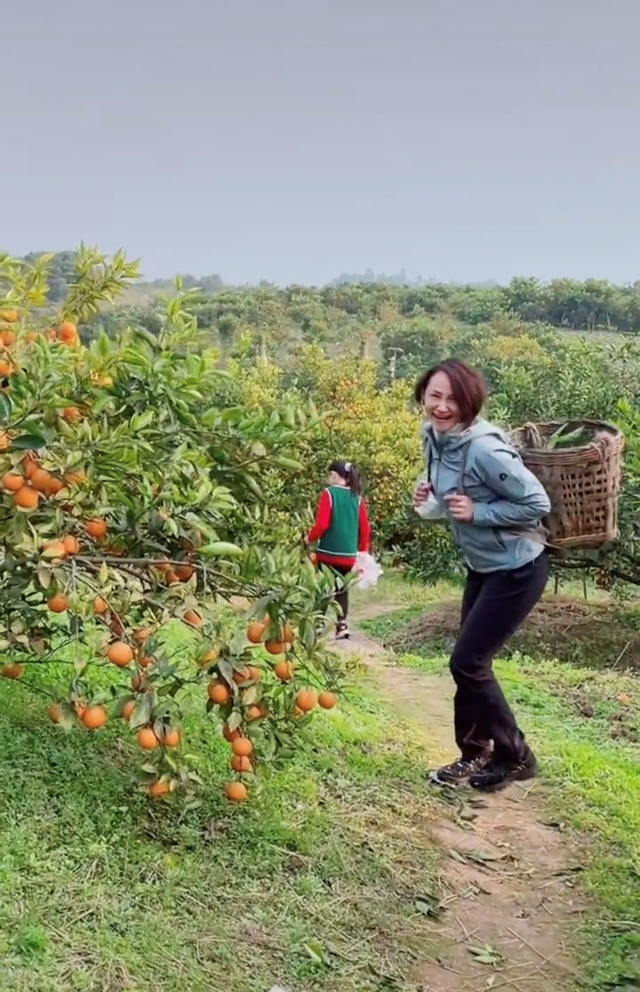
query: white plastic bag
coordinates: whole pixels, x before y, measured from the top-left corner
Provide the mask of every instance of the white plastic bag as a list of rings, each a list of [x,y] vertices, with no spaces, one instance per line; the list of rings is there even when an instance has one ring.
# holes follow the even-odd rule
[[[375,586],[383,570],[379,564],[370,554],[359,552],[356,557],[354,569],[358,577],[355,587],[362,591],[366,590]]]
[[[426,500],[415,507],[415,512],[424,520],[436,520],[441,519],[445,516],[445,512],[442,506],[434,495],[430,493]]]

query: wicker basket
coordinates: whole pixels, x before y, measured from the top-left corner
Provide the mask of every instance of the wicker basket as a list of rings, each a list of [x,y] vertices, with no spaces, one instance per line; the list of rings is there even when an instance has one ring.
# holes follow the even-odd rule
[[[549,533],[548,542],[550,546],[561,549],[594,550],[616,539],[618,534],[617,521],[617,504],[621,478],[624,437],[618,429],[607,423],[595,421],[575,421],[566,423],[566,431],[571,432],[583,428],[592,438],[591,442],[572,447],[544,449],[544,441],[564,426],[564,422],[557,422],[524,426],[513,431],[511,437],[525,464],[536,476],[545,488],[551,501],[551,515],[544,521]]]

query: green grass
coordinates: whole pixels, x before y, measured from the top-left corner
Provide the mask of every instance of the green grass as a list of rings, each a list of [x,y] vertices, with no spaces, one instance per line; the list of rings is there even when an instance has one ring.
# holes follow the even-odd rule
[[[412,968],[431,941],[430,922],[416,910],[416,899],[435,890],[436,855],[427,833],[425,790],[421,781],[423,755],[408,750],[398,716],[366,693],[315,719],[296,759],[261,783],[251,804],[231,808],[220,796],[227,775],[228,749],[212,719],[193,714],[185,723],[185,740],[204,781],[200,804],[191,808],[166,800],[151,804],[136,791],[132,770],[141,757],[124,725],[111,725],[95,735],[77,729],[68,734],[46,722],[46,699],[26,693],[22,685],[3,681],[0,702],[0,951],[3,963],[1,987],[17,992],[202,992],[225,988],[240,992],[266,992],[276,983],[299,992],[362,992],[375,989],[415,990]]]
[[[593,905],[588,922],[580,932],[583,962],[588,978],[588,989],[599,992],[609,989],[636,989],[640,980],[640,686],[633,672],[600,671],[547,659],[517,654],[496,664],[496,671],[520,721],[541,760],[543,775],[550,785],[547,795],[548,817],[575,844],[577,860],[585,864],[579,883]],[[389,633],[407,621],[407,609],[363,623],[370,634],[377,637]],[[398,658],[399,663],[428,673],[447,672],[447,656],[425,658],[417,654]]]

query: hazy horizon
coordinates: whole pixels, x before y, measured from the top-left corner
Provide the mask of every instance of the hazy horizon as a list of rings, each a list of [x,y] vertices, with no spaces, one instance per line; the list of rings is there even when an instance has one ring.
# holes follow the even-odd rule
[[[640,279],[636,250],[640,208],[636,177],[640,160],[640,69],[636,42],[640,13],[631,0],[616,0],[590,11],[561,0],[524,6],[505,0],[397,0],[393,5],[330,1],[305,7],[290,0],[275,0],[268,6],[250,0],[223,7],[188,0],[177,7],[163,0],[147,10],[116,0],[106,8],[91,8],[77,0],[60,0],[60,4],[6,8],[1,79],[5,99],[0,167],[3,194],[0,248],[13,254],[74,248],[82,241],[140,258],[145,279],[170,278],[174,273],[217,274],[227,283],[323,284],[346,272],[400,273],[447,282],[508,282],[513,276],[603,278],[621,284]]]

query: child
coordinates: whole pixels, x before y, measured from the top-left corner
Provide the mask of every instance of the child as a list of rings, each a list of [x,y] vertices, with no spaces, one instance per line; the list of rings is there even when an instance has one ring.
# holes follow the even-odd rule
[[[343,578],[353,571],[357,553],[369,551],[370,525],[365,504],[360,494],[361,488],[359,474],[351,462],[338,460],[331,463],[328,476],[328,487],[323,490],[319,501],[314,525],[304,539],[306,545],[317,542],[316,553],[317,564],[327,566]],[[341,611],[336,627],[336,639],[344,639],[350,637],[347,623],[348,611],[348,590],[336,584],[335,598]]]

